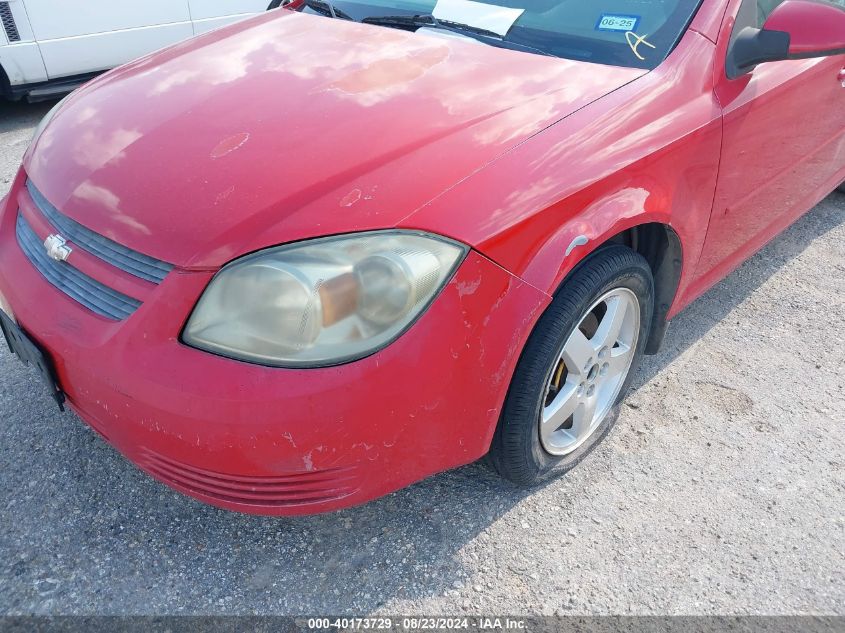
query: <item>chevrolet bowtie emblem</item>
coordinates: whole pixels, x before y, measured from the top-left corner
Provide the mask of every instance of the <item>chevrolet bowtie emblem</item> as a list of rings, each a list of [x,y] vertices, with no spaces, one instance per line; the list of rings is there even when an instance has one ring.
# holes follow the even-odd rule
[[[49,257],[58,262],[67,261],[73,249],[67,245],[66,239],[59,235],[54,234],[47,237],[44,242],[44,246]]]

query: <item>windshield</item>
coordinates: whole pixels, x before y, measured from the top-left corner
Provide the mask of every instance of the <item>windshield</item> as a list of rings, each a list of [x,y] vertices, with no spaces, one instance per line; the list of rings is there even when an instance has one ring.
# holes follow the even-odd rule
[[[491,45],[604,64],[649,69],[655,68],[676,46],[693,18],[701,0],[490,0],[483,3],[463,0],[308,0],[301,9],[306,12],[360,21],[370,18],[406,16],[434,16],[446,27],[460,31],[459,25],[464,24],[474,28],[466,30],[465,35]],[[404,22],[379,22],[384,26],[414,30],[429,26]]]

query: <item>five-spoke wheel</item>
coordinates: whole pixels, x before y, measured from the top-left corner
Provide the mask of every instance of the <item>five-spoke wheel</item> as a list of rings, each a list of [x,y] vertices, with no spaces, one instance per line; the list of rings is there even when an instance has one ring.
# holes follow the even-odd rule
[[[540,435],[543,447],[553,455],[567,455],[581,446],[598,427],[615,402],[628,374],[639,339],[640,321],[639,301],[634,293],[626,288],[618,288],[607,293],[591,306],[569,337],[556,361],[546,389],[547,396],[540,420]]]
[[[515,372],[489,454],[489,461],[499,473],[518,484],[529,485],[552,473],[561,473],[571,468],[595,447],[611,428],[618,415],[618,405],[629,385],[650,330],[654,299],[652,271],[644,257],[625,247],[615,245],[600,249],[579,266],[567,279],[532,332]]]

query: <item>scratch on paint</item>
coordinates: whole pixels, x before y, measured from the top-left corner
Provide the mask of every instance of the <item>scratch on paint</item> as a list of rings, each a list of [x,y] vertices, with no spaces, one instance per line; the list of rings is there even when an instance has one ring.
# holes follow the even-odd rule
[[[461,297],[474,294],[479,287],[481,283],[481,279],[480,278],[472,282],[462,282],[458,283],[457,287],[460,298]]]
[[[216,159],[221,158],[237,150],[247,143],[250,137],[249,133],[246,132],[234,135],[223,140],[214,148],[211,154],[211,158]]]
[[[362,197],[362,191],[357,188],[351,191],[342,198],[340,202],[340,206],[345,207],[350,207],[359,202]]]
[[[216,206],[222,202],[230,196],[235,190],[235,186],[233,185],[228,188],[228,189],[217,194],[214,202],[214,206]]]

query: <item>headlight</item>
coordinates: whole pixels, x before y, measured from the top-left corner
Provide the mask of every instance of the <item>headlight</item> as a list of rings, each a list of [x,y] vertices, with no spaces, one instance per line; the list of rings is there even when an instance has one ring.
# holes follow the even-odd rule
[[[189,320],[182,337],[188,345],[225,356],[265,365],[290,367],[334,365],[364,357],[391,343],[424,311],[449,279],[467,252],[467,248],[444,238],[412,232],[384,231],[314,240],[271,249],[237,260],[223,268],[214,278],[202,296]]]
[[[31,145],[35,143],[41,135],[46,127],[67,99],[69,97],[65,97],[54,106],[42,119],[36,128],[34,132],[30,143]]]

